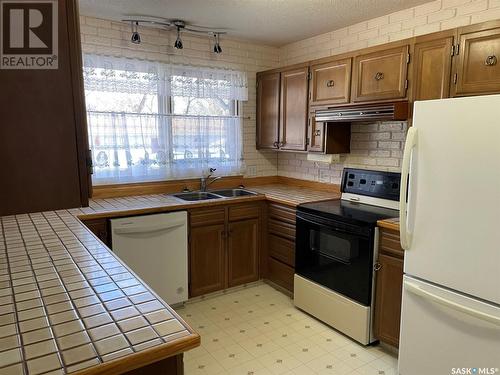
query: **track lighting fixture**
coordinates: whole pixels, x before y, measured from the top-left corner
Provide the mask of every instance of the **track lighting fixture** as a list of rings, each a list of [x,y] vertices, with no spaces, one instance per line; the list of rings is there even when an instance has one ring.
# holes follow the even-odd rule
[[[143,25],[145,24],[150,26],[169,30],[176,29],[177,35],[174,45],[174,48],[179,49],[183,49],[183,43],[181,37],[181,31],[194,34],[201,34],[208,35],[209,38],[214,37],[214,41],[213,52],[217,54],[223,53],[221,48],[219,38],[221,34],[226,34],[225,29],[211,29],[204,27],[187,24],[181,20],[171,20],[157,17],[139,16],[130,16],[122,21],[131,23],[132,31],[131,42],[135,44],[141,44],[141,38],[138,29],[139,24]]]
[[[181,26],[177,26],[177,37],[175,43],[174,42],[174,47],[177,49],[183,49],[183,45],[182,40],[180,34],[180,32]]]
[[[138,26],[139,24],[136,20],[135,25],[133,21],[131,24],[132,28],[132,31],[131,42],[135,44],[139,44],[141,43],[141,39],[140,35],[138,31]]]
[[[222,53],[222,49],[220,45],[219,39],[219,35],[218,33],[214,33],[214,45],[213,52],[217,54],[218,54]]]

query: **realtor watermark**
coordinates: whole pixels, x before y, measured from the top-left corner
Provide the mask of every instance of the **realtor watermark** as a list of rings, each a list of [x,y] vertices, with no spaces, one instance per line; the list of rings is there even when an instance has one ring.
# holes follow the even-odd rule
[[[0,69],[58,69],[58,4],[57,0],[24,1],[20,0],[0,0]]]
[[[498,374],[499,372],[499,368],[491,367],[490,368],[486,367],[467,367],[463,368],[452,368],[451,375],[491,375]]]

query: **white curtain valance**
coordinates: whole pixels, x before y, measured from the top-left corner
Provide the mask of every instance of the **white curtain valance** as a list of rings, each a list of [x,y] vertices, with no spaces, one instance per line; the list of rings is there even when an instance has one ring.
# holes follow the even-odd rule
[[[171,64],[135,59],[89,54],[84,54],[84,77],[86,89],[100,91],[149,94],[156,94],[159,90],[165,95],[204,98],[217,98],[227,100],[237,100],[244,101],[248,100],[248,83],[246,73],[233,70]]]

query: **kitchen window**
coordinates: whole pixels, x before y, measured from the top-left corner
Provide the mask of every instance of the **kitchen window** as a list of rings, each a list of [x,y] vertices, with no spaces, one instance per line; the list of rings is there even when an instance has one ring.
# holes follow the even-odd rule
[[[210,167],[217,168],[219,174],[229,175],[242,173],[242,119],[240,115],[241,101],[247,100],[247,81],[245,73],[230,70],[198,67],[94,55],[84,55],[84,78],[89,138],[94,168],[93,185],[154,181],[182,178],[198,177]]]

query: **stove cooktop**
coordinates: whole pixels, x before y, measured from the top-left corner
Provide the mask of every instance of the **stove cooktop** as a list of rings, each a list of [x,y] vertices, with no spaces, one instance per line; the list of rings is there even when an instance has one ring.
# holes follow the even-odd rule
[[[391,209],[376,206],[343,200],[328,200],[330,201],[325,201],[301,204],[297,208],[299,212],[304,212],[327,218],[348,222],[356,224],[362,223],[363,224],[376,225],[377,221],[397,217],[399,216],[399,211]]]

